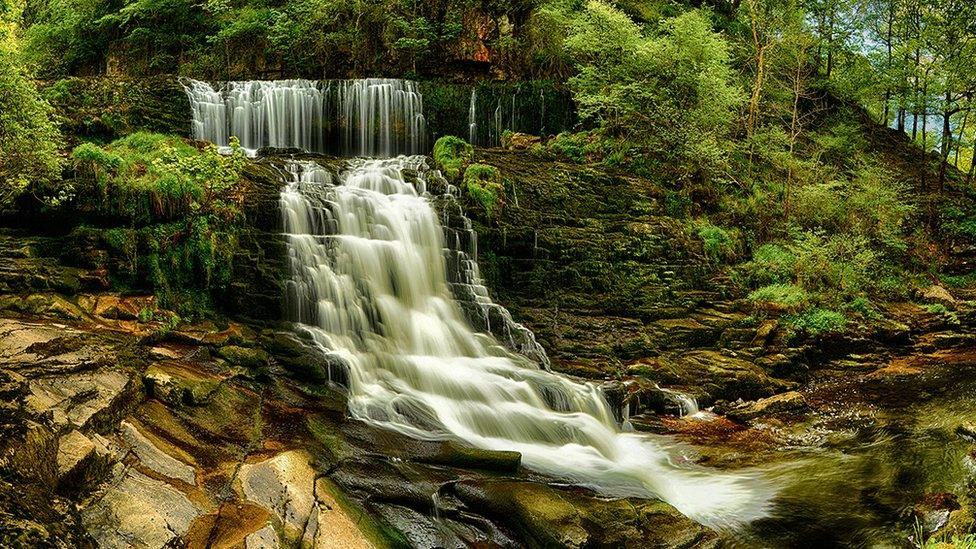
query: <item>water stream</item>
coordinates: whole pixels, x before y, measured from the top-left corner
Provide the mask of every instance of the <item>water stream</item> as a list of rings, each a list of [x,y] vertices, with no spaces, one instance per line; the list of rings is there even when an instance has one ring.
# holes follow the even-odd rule
[[[349,156],[374,156],[387,157],[399,154],[418,154],[427,152],[427,131],[421,95],[414,82],[396,79],[361,79],[328,81],[295,80],[226,82],[215,87],[208,83],[187,79],[184,84],[193,112],[192,134],[194,138],[213,142],[219,146],[228,146],[230,136],[237,136],[243,148],[252,153],[263,147],[290,148]]]
[[[667,439],[621,432],[605,399],[595,386],[550,373],[531,360],[509,351],[490,335],[473,330],[451,292],[445,268],[443,232],[436,213],[424,195],[424,157],[401,157],[383,160],[356,160],[336,179],[313,163],[294,163],[281,201],[292,271],[289,291],[290,315],[324,349],[340,358],[349,366],[349,407],[353,416],[420,439],[458,438],[483,449],[520,451],[525,465],[534,470],[618,496],[660,497],[694,519],[715,526],[733,524],[763,516],[769,495],[758,479],[747,474],[719,473],[695,466],[678,466],[671,462]],[[419,174],[414,182],[407,181],[403,173]]]
[[[446,231],[426,191],[429,182],[440,175],[428,168],[422,155],[387,158],[355,158],[336,174],[311,161],[288,161],[280,201],[291,271],[286,297],[289,318],[324,350],[348,366],[349,413],[362,420],[421,439],[459,439],[482,449],[519,451],[527,468],[614,496],[658,497],[688,516],[713,527],[732,526],[766,516],[772,493],[756,474],[720,472],[673,460],[669,438],[622,431],[598,387],[547,371],[545,356],[528,331],[515,325],[504,309],[492,303],[479,280],[473,254],[462,253],[445,240]],[[325,85],[306,81],[229,83],[219,90],[194,81],[187,88],[194,111],[194,135],[218,142],[238,134],[247,148],[270,146],[330,150],[318,128],[339,123],[339,150],[357,155],[386,157],[414,151],[422,139],[422,102],[409,82],[368,80],[340,83],[339,109],[320,105],[320,96],[331,94]],[[472,301],[485,313],[485,326],[477,326],[461,306]],[[492,318],[500,318],[509,341],[502,343],[488,332]],[[342,112],[339,122],[317,118],[329,112]],[[458,301],[459,287],[467,289],[469,299]]]

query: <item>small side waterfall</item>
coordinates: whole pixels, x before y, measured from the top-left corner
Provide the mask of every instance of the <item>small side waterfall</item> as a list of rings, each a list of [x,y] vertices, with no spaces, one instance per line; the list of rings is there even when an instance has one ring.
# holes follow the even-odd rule
[[[480,448],[519,451],[526,467],[616,496],[660,497],[694,519],[713,526],[724,526],[764,516],[770,495],[760,480],[748,474],[719,473],[697,466],[677,466],[669,456],[667,439],[621,432],[603,395],[594,384],[580,383],[542,369],[538,363],[508,351],[494,337],[471,328],[449,286],[465,281],[481,299],[475,263],[467,256],[451,267],[471,271],[449,276],[444,258],[445,232],[425,193],[432,174],[421,157],[402,157],[385,160],[352,159],[345,171],[335,176],[310,161],[289,163],[289,178],[280,198],[292,274],[287,290],[290,318],[328,353],[348,364],[349,410],[355,417],[415,437],[427,439],[458,438]]]
[[[237,136],[243,148],[252,152],[263,147],[290,148],[349,156],[370,156],[387,157],[399,154],[418,154],[427,152],[427,128],[423,113],[422,97],[414,82],[394,79],[363,79],[359,80],[325,81],[296,80],[227,82],[215,88],[206,82],[187,80],[184,84],[193,112],[192,133],[194,138],[213,142],[219,146],[228,146],[230,136]]]
[[[474,146],[478,146],[478,136],[477,113],[477,88],[472,88],[469,106],[468,121],[469,133],[468,142]]]

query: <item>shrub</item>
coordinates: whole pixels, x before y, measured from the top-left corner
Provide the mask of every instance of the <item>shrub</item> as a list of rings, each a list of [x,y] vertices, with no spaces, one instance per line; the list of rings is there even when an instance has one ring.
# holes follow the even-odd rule
[[[233,139],[233,154],[223,157],[212,144],[201,150],[176,137],[147,133],[135,133],[103,147],[87,144],[76,147],[72,154],[78,173],[90,177],[89,193],[81,197],[84,206],[102,217],[102,224],[121,221],[124,226],[101,229],[81,229],[78,235],[95,233],[99,244],[108,252],[110,273],[123,286],[146,287],[156,294],[162,306],[178,311],[182,316],[195,317],[210,309],[212,295],[230,284],[234,254],[238,248],[238,235],[241,217],[242,175],[246,158]]]
[[[862,296],[851,300],[846,306],[847,310],[857,314],[866,319],[880,319],[882,316],[868,298]]]
[[[732,79],[729,46],[722,36],[714,32],[707,15],[703,12],[692,10],[661,22],[661,36],[647,37],[643,28],[614,6],[599,0],[589,0],[565,42],[566,50],[577,62],[578,74],[569,80],[581,117],[598,126],[602,135],[609,138],[629,140],[639,145],[644,154],[655,156],[687,175],[716,170],[723,163],[725,135],[735,118],[735,110],[743,96]]]
[[[711,224],[706,221],[698,224],[697,235],[701,238],[704,252],[709,259],[715,262],[719,262],[725,260],[731,260],[735,255],[735,242],[729,232],[722,228]]]
[[[752,301],[759,303],[790,309],[798,309],[806,305],[809,300],[809,296],[803,288],[792,284],[772,284],[762,287],[750,293],[748,297]]]
[[[238,213],[231,190],[238,181],[246,159],[239,149],[229,156],[220,155],[212,145],[200,151],[180,138],[151,133],[137,132],[103,147],[85,143],[75,148],[72,155],[77,170],[83,174],[87,172],[96,184],[99,195],[87,197],[102,215],[126,218],[130,223],[141,224],[179,219],[188,215],[217,215],[231,221]]]
[[[444,176],[452,181],[458,181],[470,163],[473,157],[473,147],[463,139],[453,136],[443,136],[436,141],[433,150],[433,155],[436,167],[441,170]]]
[[[777,244],[765,244],[756,249],[753,256],[753,260],[739,266],[734,276],[740,284],[749,287],[756,287],[769,284],[783,284],[792,282],[794,270],[796,263],[796,257],[792,252]]]
[[[488,217],[493,217],[500,213],[503,203],[504,188],[499,170],[495,167],[481,164],[472,164],[465,170],[463,182],[464,187],[470,197],[477,201],[484,209]]]
[[[827,309],[812,308],[801,313],[788,316],[784,318],[784,323],[789,331],[794,334],[802,334],[812,337],[830,333],[839,333],[845,329],[847,322],[846,317],[841,313]]]
[[[588,149],[592,136],[587,133],[572,133],[564,132],[559,134],[549,141],[546,146],[553,153],[578,163],[584,163],[587,159]]]

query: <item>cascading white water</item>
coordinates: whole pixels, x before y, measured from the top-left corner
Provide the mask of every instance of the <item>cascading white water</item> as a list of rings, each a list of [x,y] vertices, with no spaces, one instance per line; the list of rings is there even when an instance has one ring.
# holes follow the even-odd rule
[[[399,154],[418,154],[427,152],[427,130],[423,112],[422,97],[415,82],[393,79],[362,79],[319,82],[307,80],[251,81],[227,82],[215,88],[206,82],[188,80],[184,82],[193,115],[192,134],[194,138],[213,142],[219,146],[227,146],[231,136],[236,136],[244,149],[252,152],[263,147],[295,148],[316,152],[326,152],[352,156],[372,156],[387,157]]]
[[[312,162],[290,162],[289,180],[280,198],[292,274],[288,287],[289,315],[324,349],[348,365],[349,410],[357,418],[425,440],[455,437],[480,448],[521,452],[524,464],[533,470],[593,488],[611,496],[660,497],[693,519],[717,527],[755,519],[765,514],[770,495],[761,480],[748,474],[719,473],[692,465],[680,466],[671,461],[668,439],[620,431],[605,399],[595,386],[550,373],[531,360],[508,351],[490,335],[473,330],[452,295],[445,267],[443,229],[425,194],[428,173],[423,157],[402,157],[385,160],[352,160],[347,170],[335,177]]]
[[[478,130],[477,121],[477,88],[472,88],[469,105],[469,116],[468,120],[469,130],[469,143],[476,146],[478,145],[477,140],[477,128]]]

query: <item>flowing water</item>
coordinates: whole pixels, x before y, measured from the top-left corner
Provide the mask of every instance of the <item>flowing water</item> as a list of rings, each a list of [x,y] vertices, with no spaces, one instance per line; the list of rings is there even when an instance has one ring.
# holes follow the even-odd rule
[[[427,131],[421,95],[415,82],[395,79],[360,79],[331,81],[291,80],[227,82],[215,87],[205,82],[190,80],[184,82],[193,115],[192,134],[194,138],[209,141],[221,146],[227,146],[231,136],[237,136],[243,149],[254,152],[263,147],[292,148],[351,156],[374,156],[387,157],[399,154],[418,154],[427,152]]]
[[[471,329],[449,287],[444,256],[446,246],[437,214],[424,196],[426,171],[423,157],[403,157],[384,160],[355,160],[337,177],[309,162],[290,164],[291,179],[280,197],[292,270],[288,299],[290,314],[317,343],[348,365],[350,412],[356,417],[421,439],[458,438],[480,448],[521,452],[524,464],[531,469],[611,494],[662,498],[692,518],[711,525],[730,525],[764,516],[769,495],[759,480],[747,474],[720,473],[692,466],[676,466],[671,460],[666,439],[621,432],[605,399],[596,387],[548,372],[533,361],[509,351],[491,336]]]
[[[288,161],[280,203],[292,274],[287,289],[288,314],[320,347],[346,364],[350,412],[357,418],[415,437],[427,439],[456,438],[483,449],[519,451],[528,468],[615,496],[660,497],[693,519],[714,526],[731,526],[765,516],[771,494],[764,481],[750,473],[724,473],[673,462],[669,438],[622,432],[598,387],[549,372],[547,358],[528,330],[513,322],[505,309],[491,302],[477,272],[474,234],[466,224],[460,231],[441,221],[426,191],[427,183],[440,175],[427,169],[424,156],[391,156],[421,150],[426,140],[421,98],[413,83],[397,80],[319,81],[292,80],[276,82],[231,82],[217,87],[191,80],[185,85],[194,113],[193,134],[223,146],[236,134],[245,148],[289,147],[387,159],[354,158],[337,174],[309,161]],[[469,250],[462,250],[462,236],[470,240]],[[500,97],[495,118],[502,116]]]
[[[506,310],[492,302],[478,274],[476,235],[457,207],[432,207],[451,196],[431,196],[427,187],[451,190],[421,156],[393,156],[425,152],[427,135],[420,96],[414,83],[397,80],[316,82],[295,80],[275,82],[234,82],[215,87],[195,80],[186,84],[193,111],[193,135],[225,146],[235,134],[246,148],[283,147],[379,158],[355,158],[335,173],[311,161],[288,161],[280,200],[291,270],[286,297],[289,319],[346,367],[350,412],[359,419],[422,439],[459,439],[483,449],[520,451],[527,468],[615,496],[660,497],[693,519],[714,527],[750,524],[729,539],[744,546],[890,546],[904,540],[905,505],[935,491],[959,492],[976,466],[952,428],[964,419],[972,422],[976,391],[971,378],[933,379],[930,386],[881,386],[862,403],[876,419],[835,443],[846,427],[813,428],[826,442],[800,441],[796,447],[776,449],[776,465],[765,466],[762,477],[752,472],[722,472],[689,464],[684,448],[668,438],[630,432],[626,404],[619,424],[598,388],[548,371],[548,358],[528,330],[514,322]],[[678,414],[693,420],[710,418],[689,395],[668,390]],[[504,119],[501,97],[492,102],[494,124],[484,124],[491,141],[498,138]],[[477,94],[471,93],[469,132],[478,137]],[[831,423],[851,408],[849,403],[837,402],[837,413],[823,413]]]

